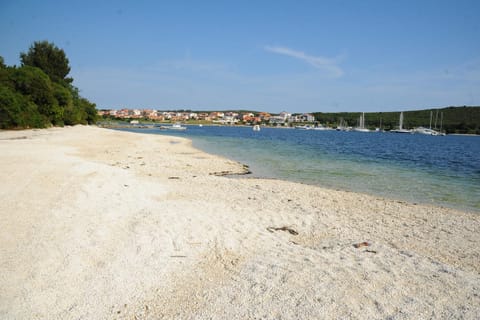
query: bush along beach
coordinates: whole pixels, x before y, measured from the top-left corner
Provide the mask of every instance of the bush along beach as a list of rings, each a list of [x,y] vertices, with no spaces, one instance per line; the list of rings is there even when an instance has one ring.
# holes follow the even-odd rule
[[[26,53],[20,53],[20,59],[21,63],[20,67],[14,66],[6,66],[3,57],[0,57],[0,129],[41,128],[55,126],[95,123],[97,115],[96,105],[79,95],[79,89],[73,86],[73,78],[68,77],[70,70],[69,61],[64,51],[48,41],[35,42]]]

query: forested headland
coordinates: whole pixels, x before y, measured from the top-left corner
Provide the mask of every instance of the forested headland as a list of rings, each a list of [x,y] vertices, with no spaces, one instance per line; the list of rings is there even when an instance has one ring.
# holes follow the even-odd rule
[[[432,128],[441,129],[447,133],[474,134],[480,134],[480,107],[476,106],[470,106],[452,107],[407,111],[403,112],[404,117],[403,128],[429,127],[431,122]],[[379,127],[386,130],[390,130],[398,127],[399,123],[400,112],[370,112],[365,114],[365,126],[372,129]],[[342,120],[349,126],[356,126],[361,113],[357,112],[348,112],[330,113],[314,112],[315,119],[321,123],[336,125]]]
[[[72,85],[73,79],[68,77],[70,70],[69,61],[64,51],[48,41],[35,42],[26,53],[20,53],[21,66],[6,66],[3,57],[0,57],[0,129],[41,128],[52,126],[57,126],[81,124],[92,124],[96,122],[97,116],[96,105],[79,95],[79,89]]]

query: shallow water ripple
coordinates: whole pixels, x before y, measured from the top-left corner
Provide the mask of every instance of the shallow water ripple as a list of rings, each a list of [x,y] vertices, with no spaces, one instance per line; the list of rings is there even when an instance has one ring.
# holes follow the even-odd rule
[[[368,133],[263,128],[258,133],[247,127],[189,126],[188,130],[182,132],[162,131],[157,129],[135,130],[144,133],[178,135],[192,139],[195,146],[208,152],[228,157],[249,165],[255,176],[283,179],[334,188],[338,188],[416,202],[427,203],[480,212],[480,137],[466,136],[447,136],[441,137],[418,135],[383,133]]]

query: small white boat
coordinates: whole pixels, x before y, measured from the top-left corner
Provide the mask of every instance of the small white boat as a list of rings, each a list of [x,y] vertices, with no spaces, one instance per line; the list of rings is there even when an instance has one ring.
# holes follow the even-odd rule
[[[370,130],[366,128],[362,128],[356,127],[358,128],[354,128],[353,131],[358,132],[370,132]]]
[[[353,127],[350,126],[346,127],[342,127],[340,126],[336,128],[336,131],[344,131],[346,132],[353,131]]]
[[[311,130],[323,131],[332,130],[334,130],[328,127],[326,127],[318,122],[315,122],[313,126],[314,127],[310,127]]]
[[[331,128],[320,125],[316,127],[311,128],[313,129],[311,130],[316,130],[323,131],[334,130],[332,129]]]
[[[309,130],[313,128],[308,125],[302,125],[304,126],[297,125],[299,126],[295,126],[295,129],[304,130]]]
[[[188,128],[184,126],[183,127],[180,123],[176,123],[170,126],[161,126],[160,129],[167,130],[185,130]]]
[[[175,123],[177,124],[173,124],[171,127],[172,130],[186,130],[187,128],[183,126],[179,123]]]
[[[415,134],[420,134],[436,136],[440,135],[440,133],[432,129],[423,127],[417,127],[411,132]]]
[[[405,129],[392,129],[394,130],[390,130],[390,132],[395,133],[407,133],[411,134],[412,132],[411,130]]]
[[[260,131],[260,126],[258,125],[254,125],[253,127],[253,131]]]

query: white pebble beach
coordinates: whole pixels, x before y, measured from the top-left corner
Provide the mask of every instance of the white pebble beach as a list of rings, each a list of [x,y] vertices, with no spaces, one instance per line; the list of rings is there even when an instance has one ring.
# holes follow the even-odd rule
[[[469,212],[290,182],[249,177],[243,164],[195,149],[189,140],[176,137],[131,133],[86,126],[0,132],[0,319],[480,319],[480,214]]]

